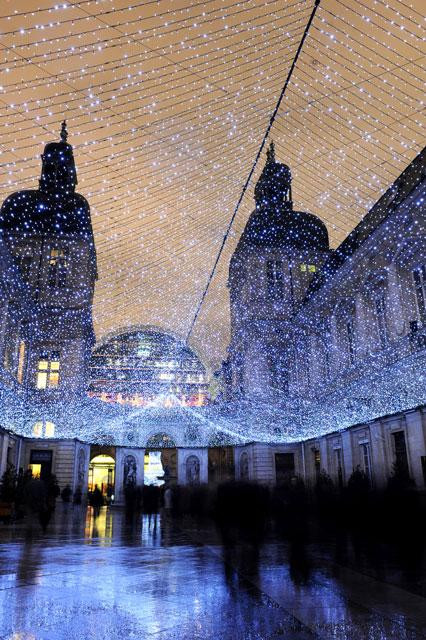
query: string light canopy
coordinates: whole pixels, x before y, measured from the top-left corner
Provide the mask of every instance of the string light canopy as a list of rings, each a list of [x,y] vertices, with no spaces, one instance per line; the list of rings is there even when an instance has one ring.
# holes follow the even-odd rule
[[[14,0],[4,0],[0,10],[2,36],[0,73],[1,199],[15,190],[36,187],[39,171],[39,156],[44,144],[58,137],[59,124],[65,117],[78,171],[79,190],[90,202],[97,250],[99,278],[93,305],[97,338],[129,325],[154,325],[183,337],[187,334],[242,189],[291,66],[314,5],[313,0],[271,0],[135,1],[131,6],[123,0],[25,0],[25,11]],[[423,90],[419,81],[424,75],[423,16],[421,0],[321,1],[271,131],[277,156],[292,168],[293,200],[299,209],[317,214],[327,225],[332,247],[337,246],[422,148],[421,126],[424,120]],[[229,340],[229,304],[226,283],[229,260],[253,207],[253,189],[263,165],[260,161],[242,201],[191,336],[191,343],[213,369],[223,357]]]

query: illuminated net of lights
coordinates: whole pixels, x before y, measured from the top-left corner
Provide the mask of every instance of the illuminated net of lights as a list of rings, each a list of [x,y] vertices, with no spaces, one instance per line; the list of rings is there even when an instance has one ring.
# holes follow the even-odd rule
[[[216,0],[176,6],[171,1],[134,3],[86,0],[49,5],[30,0],[25,12],[5,1],[0,19],[3,34],[1,71],[2,195],[33,186],[39,172],[40,146],[57,137],[58,121],[67,118],[75,152],[80,191],[90,201],[99,272],[94,305],[95,328],[98,339],[125,326],[153,325],[181,336],[186,335],[234,207],[312,9],[312,2],[256,2],[234,3]],[[420,150],[423,118],[421,4],[397,1],[369,3],[322,0],[271,134],[279,154],[293,170],[293,198],[299,209],[315,212],[327,225],[333,247],[337,246]],[[5,390],[3,394],[5,424],[29,436],[33,420],[45,413],[57,426],[56,434],[120,443],[141,443],[152,430],[170,430],[185,416],[182,443],[201,443],[294,440],[339,428],[424,403],[424,384],[415,365],[407,359],[389,369],[384,377],[374,370],[341,397],[338,393],[320,401],[296,398],[280,401],[277,394],[237,401],[231,407],[214,405],[190,410],[179,406],[166,413],[160,408],[105,407],[92,399],[60,408],[43,409]],[[191,339],[211,371],[221,362],[229,339],[229,305],[226,281],[229,261],[252,208],[253,187],[260,174],[258,169],[239,211]]]

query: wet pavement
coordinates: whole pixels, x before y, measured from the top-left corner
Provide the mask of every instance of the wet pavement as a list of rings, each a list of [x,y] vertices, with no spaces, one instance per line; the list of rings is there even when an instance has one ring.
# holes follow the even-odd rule
[[[312,640],[317,638],[339,640],[410,640],[426,638],[426,587],[421,569],[421,558],[406,560],[387,554],[384,562],[351,540],[304,544],[299,540],[288,542],[270,534],[259,548],[248,541],[224,545],[213,524],[159,516],[156,523],[145,516],[140,517],[130,526],[121,510],[104,508],[95,520],[91,509],[59,505],[44,536],[37,523],[27,522],[0,526],[0,640],[124,640],[128,638],[154,640]]]

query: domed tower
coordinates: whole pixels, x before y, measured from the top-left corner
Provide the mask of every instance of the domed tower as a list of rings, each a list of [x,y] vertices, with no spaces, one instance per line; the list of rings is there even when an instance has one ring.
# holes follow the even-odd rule
[[[42,170],[38,189],[19,191],[9,196],[3,204],[0,213],[0,232],[10,251],[19,265],[22,277],[27,284],[34,304],[34,318],[28,333],[24,382],[27,387],[49,399],[64,393],[84,393],[87,385],[88,363],[94,340],[92,317],[92,304],[95,280],[97,276],[96,257],[89,206],[85,198],[76,192],[77,178],[72,146],[67,143],[66,123],[62,122],[60,141],[46,144],[42,157]]]
[[[230,290],[231,312],[231,341],[229,349],[229,362],[232,393],[272,395],[286,393],[288,385],[288,363],[291,356],[291,323],[296,310],[303,300],[311,280],[329,253],[328,233],[325,225],[319,218],[309,213],[293,210],[291,187],[291,172],[288,166],[276,161],[273,142],[267,153],[267,161],[255,188],[255,209],[250,216],[230,262],[228,286]]]

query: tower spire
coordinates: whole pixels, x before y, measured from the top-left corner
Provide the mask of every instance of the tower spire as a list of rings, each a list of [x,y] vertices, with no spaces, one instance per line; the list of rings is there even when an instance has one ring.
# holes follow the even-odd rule
[[[267,164],[275,162],[275,148],[274,143],[275,142],[271,141],[270,145],[267,151],[267,157],[266,162]]]
[[[68,137],[68,133],[67,129],[66,120],[64,119],[61,126],[60,139],[61,137],[62,142],[66,142]]]

